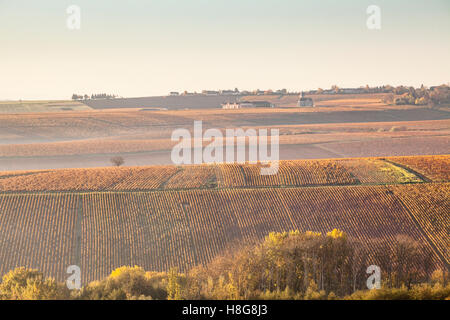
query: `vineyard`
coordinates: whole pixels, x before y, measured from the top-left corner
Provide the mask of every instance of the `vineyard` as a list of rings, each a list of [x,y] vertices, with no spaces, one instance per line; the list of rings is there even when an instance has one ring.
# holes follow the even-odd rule
[[[420,178],[403,168],[395,165],[389,162],[378,159],[367,159],[363,160],[359,159],[350,159],[339,161],[339,163],[350,172],[356,179],[362,183],[389,183],[387,184],[396,183],[406,183],[423,182]]]
[[[248,187],[271,186],[297,186],[320,185],[333,185],[356,184],[358,181],[352,177],[351,173],[348,171],[336,161],[322,160],[296,160],[294,161],[281,161],[279,164],[279,170],[277,174],[273,175],[261,175],[261,168],[265,165],[259,164],[248,164],[238,165],[234,164],[228,165],[220,165],[221,174],[218,182],[219,186],[226,187]]]
[[[20,265],[40,269],[47,275],[63,280],[67,278],[66,268],[73,264],[81,266],[83,283],[105,277],[116,267],[124,265],[138,265],[148,270],[163,271],[175,266],[183,271],[197,264],[207,262],[231,245],[249,242],[262,238],[270,232],[292,230],[326,232],[335,228],[342,230],[365,245],[374,260],[372,244],[382,238],[393,244],[398,235],[406,235],[424,244],[435,263],[441,266],[449,263],[450,193],[449,181],[427,183],[441,174],[440,166],[429,166],[416,175],[418,168],[408,170],[406,165],[396,166],[396,161],[371,158],[363,159],[282,161],[277,175],[264,177],[259,175],[260,165],[239,164],[81,169],[42,171],[0,172],[0,275]],[[447,155],[439,159],[444,163],[450,161]]]
[[[427,177],[433,181],[450,181],[450,168],[449,157],[445,155],[442,156],[436,156],[406,157],[401,157],[389,158],[392,162],[408,167],[423,175]]]
[[[207,165],[203,166],[199,165],[200,166],[186,166],[180,167],[178,173],[170,178],[167,182],[164,187],[166,189],[199,188],[212,188],[216,186],[216,168],[211,165]]]
[[[68,191],[133,191],[204,188],[269,187],[350,185],[412,183],[418,183],[430,180],[435,181],[449,181],[450,156],[417,156],[400,158],[369,158],[325,160],[283,160],[279,162],[279,169],[277,175],[260,175],[262,164],[233,164],[170,166],[124,167],[22,171],[12,172],[0,172],[0,192]]]
[[[414,217],[417,222],[443,257],[447,263],[450,263],[450,254],[449,250],[450,246],[450,203],[449,199],[450,191],[450,186],[447,184],[423,184],[419,185],[405,185],[392,187],[394,192],[404,204]]]
[[[15,175],[6,172],[0,174],[0,191],[89,191],[112,190],[122,190],[120,189],[133,190],[144,189],[146,190],[157,189],[177,171],[177,168],[170,166],[161,166],[157,167],[136,167],[110,168],[66,169],[47,171],[39,171],[21,172]]]
[[[79,202],[79,195],[61,195],[35,195],[31,196],[15,195],[8,195],[0,196],[0,273],[2,274],[18,266],[26,266],[33,268],[45,270],[47,274],[60,279],[65,278],[67,266],[74,264],[73,247],[76,243],[75,229],[77,218]]]

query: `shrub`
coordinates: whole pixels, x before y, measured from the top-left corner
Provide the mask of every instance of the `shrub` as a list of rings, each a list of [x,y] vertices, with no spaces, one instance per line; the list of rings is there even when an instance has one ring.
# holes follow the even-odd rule
[[[20,267],[9,272],[3,276],[2,282],[0,285],[0,298],[7,300],[50,300],[67,299],[70,297],[70,293],[66,286],[57,282],[53,279],[45,279],[42,273],[36,270],[28,269]]]
[[[119,156],[115,157],[114,157],[109,160],[111,161],[113,165],[118,167],[124,164],[124,162],[125,162],[123,158]]]
[[[109,277],[101,281],[92,282],[80,291],[80,298],[83,299],[115,300],[136,299],[164,299],[168,296],[165,288],[166,276],[165,274],[157,273],[147,273],[140,267],[129,267],[125,266],[116,269],[111,273]]]

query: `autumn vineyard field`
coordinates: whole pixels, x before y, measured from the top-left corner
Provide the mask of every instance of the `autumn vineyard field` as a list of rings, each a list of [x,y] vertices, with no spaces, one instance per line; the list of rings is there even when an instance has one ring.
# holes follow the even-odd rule
[[[66,279],[66,268],[73,263],[81,267],[83,283],[103,278],[115,268],[124,265],[138,265],[147,270],[163,271],[175,266],[182,270],[209,261],[229,246],[245,241],[249,242],[263,238],[270,232],[292,230],[325,232],[337,228],[359,240],[370,249],[373,242],[383,238],[394,242],[397,235],[406,235],[424,244],[437,265],[449,265],[450,203],[450,155],[404,157],[281,161],[278,175],[264,176],[259,175],[260,164],[242,164],[133,167],[0,172],[0,275],[20,265],[35,268],[59,280]]]
[[[377,184],[398,183],[445,182],[450,178],[449,156],[418,156],[416,157],[371,158],[311,160],[284,160],[279,162],[279,170],[277,174],[264,176],[260,174],[261,164],[230,164],[208,165],[130,167],[108,168],[93,168],[0,172],[0,192],[73,191],[139,191],[200,188],[235,188],[268,187],[346,185]]]

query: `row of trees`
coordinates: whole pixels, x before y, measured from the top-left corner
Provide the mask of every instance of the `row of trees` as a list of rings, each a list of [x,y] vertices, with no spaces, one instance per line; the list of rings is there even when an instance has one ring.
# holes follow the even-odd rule
[[[376,87],[370,87],[367,85],[364,87],[352,89],[342,89],[335,85],[332,86],[331,89],[325,90],[321,88],[308,92],[311,94],[324,94],[333,93],[337,94],[342,93],[348,93],[347,90],[351,93],[387,93],[389,94],[385,100],[390,103],[393,103],[397,105],[402,105],[406,104],[413,105],[423,105],[438,106],[444,104],[450,104],[450,89],[449,85],[441,85],[428,88],[423,85],[419,88],[400,86],[395,87],[387,85]]]
[[[113,99],[117,97],[117,95],[109,94],[104,93],[87,95],[87,94],[82,95],[76,94],[74,93],[72,96],[72,100],[77,100],[102,99]]]
[[[423,87],[416,89],[412,87],[406,89],[406,91],[398,94],[402,94],[396,98],[391,96],[391,100],[394,104],[399,105],[403,105],[407,104],[412,105],[429,105],[432,107],[437,107],[441,105],[446,105],[450,104],[450,87],[445,85],[441,85],[443,86],[434,87],[430,89]]]
[[[230,251],[222,257],[216,259],[205,267],[201,266],[195,268],[187,274],[187,284],[184,293],[186,298],[241,299],[256,299],[264,297],[276,297],[282,292],[291,298],[310,298],[315,295],[343,297],[367,288],[367,266],[378,265],[382,273],[382,285],[386,288],[399,288],[403,286],[410,288],[415,284],[431,281],[434,268],[433,256],[425,247],[405,236],[399,236],[394,243],[376,239],[371,245],[363,244],[351,239],[344,233],[338,230],[334,230],[326,235],[310,232],[271,233],[262,244]]]
[[[44,279],[43,275],[37,271],[18,268],[5,275],[0,286],[0,298],[5,299],[450,299],[450,285],[447,280],[448,269],[435,269],[436,264],[427,249],[409,238],[402,236],[398,237],[395,242],[377,241],[372,245],[376,250],[367,251],[367,245],[363,246],[337,229],[325,235],[311,232],[301,233],[297,231],[286,233],[271,233],[262,243],[231,249],[205,266],[197,266],[182,275],[172,268],[168,273],[146,272],[140,267],[122,267],[115,270],[105,279],[93,282],[78,290],[69,291],[66,286],[51,279]],[[381,289],[367,290],[367,265],[377,264],[381,270]]]

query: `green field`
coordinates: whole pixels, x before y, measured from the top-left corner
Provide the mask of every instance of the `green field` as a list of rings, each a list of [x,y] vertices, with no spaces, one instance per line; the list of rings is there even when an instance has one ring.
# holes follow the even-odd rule
[[[0,101],[0,113],[23,113],[46,112],[76,111],[85,110],[91,110],[91,108],[83,103],[78,101],[64,100],[48,100],[40,101]]]

